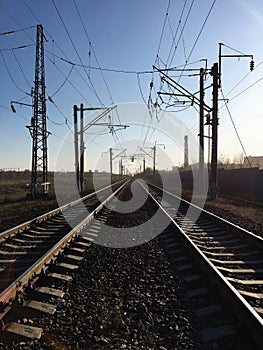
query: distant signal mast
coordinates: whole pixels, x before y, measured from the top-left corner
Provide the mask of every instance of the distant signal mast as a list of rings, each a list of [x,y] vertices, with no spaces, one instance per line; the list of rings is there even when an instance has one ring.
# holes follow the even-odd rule
[[[32,139],[32,161],[31,180],[30,189],[32,197],[35,198],[39,194],[48,194],[48,188],[49,184],[48,179],[48,167],[47,144],[47,138],[49,134],[46,127],[46,108],[45,85],[44,51],[44,40],[45,38],[42,25],[37,25],[36,45],[35,76],[33,94],[33,116],[31,119],[31,125],[26,127],[29,129]]]

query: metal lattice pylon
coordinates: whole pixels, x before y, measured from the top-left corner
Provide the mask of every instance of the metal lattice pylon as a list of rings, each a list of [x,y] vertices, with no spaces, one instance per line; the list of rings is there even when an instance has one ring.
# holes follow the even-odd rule
[[[29,128],[32,139],[32,160],[31,183],[31,193],[34,198],[39,193],[45,194],[48,193],[48,172],[47,149],[47,140],[48,134],[46,127],[46,108],[45,85],[44,53],[44,40],[43,25],[37,25],[36,48],[35,73],[35,77],[33,95],[33,116],[31,119],[31,125],[27,127]]]

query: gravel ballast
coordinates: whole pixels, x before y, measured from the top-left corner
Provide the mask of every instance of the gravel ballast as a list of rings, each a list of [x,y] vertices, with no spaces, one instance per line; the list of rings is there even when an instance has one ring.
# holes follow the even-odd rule
[[[56,316],[42,319],[43,325],[46,330],[44,337],[45,343],[54,346],[59,344],[66,346],[65,349],[184,349],[195,349],[194,345],[191,339],[191,329],[185,306],[181,300],[179,284],[156,241],[152,241],[141,246],[128,249],[111,249],[91,244],[86,253],[87,259],[82,263],[75,275],[74,280],[65,298],[59,303]]]

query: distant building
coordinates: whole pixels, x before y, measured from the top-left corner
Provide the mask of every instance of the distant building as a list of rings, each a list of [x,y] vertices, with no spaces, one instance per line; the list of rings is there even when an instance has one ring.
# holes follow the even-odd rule
[[[250,166],[254,167],[258,167],[259,169],[263,169],[263,156],[249,156],[244,158],[244,168],[249,168]]]

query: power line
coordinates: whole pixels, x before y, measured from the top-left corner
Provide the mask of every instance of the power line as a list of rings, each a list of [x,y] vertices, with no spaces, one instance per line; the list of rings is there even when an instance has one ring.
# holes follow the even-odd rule
[[[17,30],[13,30],[1,33],[0,32],[0,36],[12,35],[18,32],[25,31],[32,28],[36,28],[36,26],[29,26],[31,27],[24,28]],[[0,5],[2,8],[4,7],[0,4]]]
[[[133,70],[122,70],[110,68],[105,68],[93,66],[82,64],[77,63],[70,60],[64,57],[62,57],[58,55],[54,55],[54,56],[62,61],[74,66],[78,67],[91,69],[94,70],[99,70],[117,73],[130,74],[151,74],[156,73],[156,71],[150,70],[139,71]],[[54,54],[47,50],[46,51],[46,52],[52,55]]]
[[[263,80],[263,77],[260,78],[256,81],[243,90],[239,93],[230,99],[229,98],[229,102],[233,101],[234,99],[238,97],[245,92],[257,84],[261,81]]]
[[[54,0],[51,0],[61,21],[66,32],[75,51],[82,65],[84,65],[82,60],[77,49],[75,44],[67,28],[60,12],[57,6],[56,5]],[[88,86],[90,89],[95,95],[101,105],[104,106],[103,102],[101,100],[98,95],[92,82],[89,75],[88,74],[85,68],[84,69],[84,70],[86,74],[88,79],[91,86],[91,88],[88,84]]]
[[[250,70],[236,85],[232,88],[231,89],[227,94],[228,95],[240,85],[249,75],[251,75],[252,72]],[[263,64],[263,60],[261,61],[260,62],[260,63],[255,66],[254,70],[256,70],[259,66]]]
[[[90,103],[86,98],[78,89],[68,78],[67,80],[70,84],[75,90],[83,99],[89,106],[90,104]],[[45,55],[47,58],[56,68],[64,77],[66,80],[66,76],[56,64],[57,63],[52,62],[52,60],[46,55]]]
[[[18,112],[15,113],[18,115],[28,122],[28,118],[27,118]],[[0,103],[0,107],[10,112],[10,108],[6,107],[1,104]]]
[[[1,52],[8,51],[20,50],[33,46],[35,46],[35,42],[34,44],[22,45],[17,47],[9,48],[0,49]]]
[[[167,10],[166,11],[164,20],[162,29],[161,34],[159,41],[155,62],[155,64],[157,63],[157,59],[158,59],[161,46],[161,45],[163,38],[164,31],[166,24],[166,22],[168,17],[170,5],[170,0],[168,0]]]
[[[175,34],[174,35],[172,31],[172,35],[173,38],[172,42],[171,49],[170,49],[166,63],[165,67],[166,65],[167,67],[169,60],[170,56],[173,48],[173,46],[175,43],[177,34],[181,24],[183,15],[185,10],[186,5],[188,0],[185,0],[180,16],[177,27]],[[177,44],[175,46],[175,50],[176,50],[179,43],[179,37]]]
[[[67,58],[67,56],[60,46],[58,45],[46,28],[45,27],[45,31],[47,34],[51,39],[53,44],[55,44],[58,49],[62,54],[63,56]],[[42,22],[32,9],[26,2],[27,1],[23,0],[24,5],[26,6],[36,20],[40,23]],[[84,82],[88,85],[89,89],[91,89],[87,82],[84,78],[79,72],[76,68],[75,70],[76,72]],[[54,60],[49,60],[52,62],[56,69],[60,71],[61,74],[61,72],[55,64]],[[52,54],[51,52],[53,58],[57,56],[56,55],[55,56],[53,51]],[[47,50],[45,50],[45,53],[51,53]],[[90,106],[90,103],[85,99],[85,100]],[[83,99],[83,95],[79,95],[82,97]]]
[[[73,0],[73,2],[74,4],[79,17],[84,31],[86,35],[88,41],[94,55],[96,61],[101,73],[101,75],[107,90],[110,98],[111,99],[111,103],[114,104],[114,101],[112,96],[107,82],[103,74],[103,72],[100,66],[97,56],[93,47],[85,26],[81,15],[78,8],[75,0]]]
[[[65,79],[55,92],[50,96],[53,97],[62,89],[65,84],[69,79],[69,75],[70,77],[72,70],[73,72],[74,66],[72,66],[68,74],[65,78]],[[54,62],[53,63],[54,65]]]
[[[31,86],[27,78],[21,65],[14,51],[12,49],[12,52],[19,67],[25,80],[26,81],[28,86],[29,86],[30,89],[31,87]]]
[[[212,4],[204,21],[198,34],[196,39],[190,52],[188,56],[187,61],[189,60],[194,50],[201,35],[207,22],[208,18],[209,18],[215,4],[217,0],[214,0]]]
[[[170,60],[170,64],[168,61],[169,61],[169,55],[167,61],[167,66],[170,66],[172,62],[178,47],[178,45],[180,41],[184,31],[186,25],[190,16],[190,14],[192,10],[193,5],[195,0],[192,0],[192,1],[187,14],[186,17],[186,18],[183,25],[178,39],[177,42],[176,46],[175,46],[173,54]],[[186,0],[185,3],[187,2]]]
[[[211,6],[205,19],[197,36],[195,41],[189,54],[187,58],[183,69],[181,73],[182,76],[184,69],[186,66],[189,60],[192,55],[192,54],[203,31],[208,19],[209,18],[213,8],[217,0],[214,0]],[[179,79],[180,81],[180,78]]]
[[[6,69],[11,80],[18,90],[25,94],[30,96],[30,94],[26,92],[18,86],[18,85],[15,81],[7,65],[6,61],[2,52],[0,50],[0,53],[2,57],[4,65]]]
[[[240,136],[236,127],[235,123],[231,114],[227,103],[226,102],[225,97],[223,93],[222,86],[220,89],[223,99],[231,121],[237,136],[240,144],[244,153],[244,154],[247,159],[250,166],[251,168],[252,166],[246,152],[245,148],[243,144]]]

